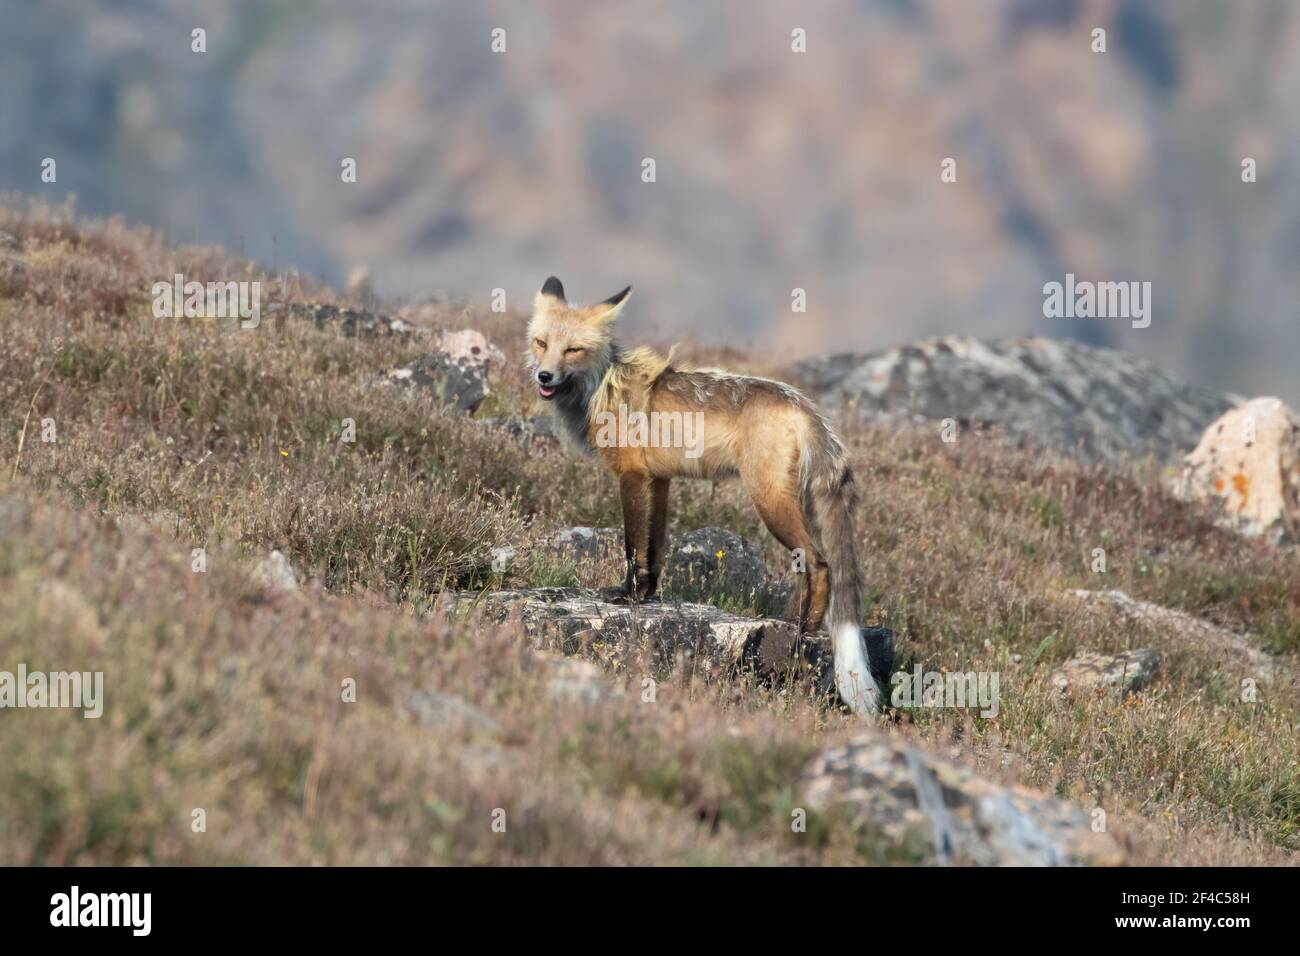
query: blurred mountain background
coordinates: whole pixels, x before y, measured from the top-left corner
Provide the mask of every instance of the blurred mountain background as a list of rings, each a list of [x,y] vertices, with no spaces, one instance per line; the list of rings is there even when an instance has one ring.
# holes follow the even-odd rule
[[[767,346],[795,358],[951,334],[985,337],[1047,334],[1130,350],[1209,388],[1300,398],[1300,5],[1288,0],[830,0],[666,0],[657,4],[414,0],[279,2],[123,0],[0,0],[0,189],[58,200],[75,193],[78,211],[153,224],[178,240],[220,244],[274,267],[300,269],[336,282],[365,263],[380,294],[403,300],[438,293],[485,303],[497,286],[522,311],[546,274],[560,274],[574,299],[598,299],[632,282],[628,336]],[[1152,281],[1152,325],[1135,331],[1125,319],[1044,319],[1042,285],[1071,273],[1095,281]],[[357,159],[358,183],[340,182],[342,158]],[[807,290],[807,314],[791,314],[792,288]],[[57,159],[58,183],[41,183],[40,162]],[[207,30],[207,53],[190,52],[192,28]],[[1242,183],[1242,158],[1258,161],[1258,183]],[[957,183],[939,181],[943,158],[957,160]],[[1107,53],[1091,52],[1093,28],[1107,29]],[[791,52],[792,29],[806,30],[807,53]],[[641,182],[643,158],[656,160],[657,182]],[[506,53],[491,52],[493,29],[505,30]]]

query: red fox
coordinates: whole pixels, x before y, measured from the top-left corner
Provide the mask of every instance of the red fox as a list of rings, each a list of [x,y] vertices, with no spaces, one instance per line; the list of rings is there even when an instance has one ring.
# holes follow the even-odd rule
[[[630,294],[630,286],[598,304],[582,307],[568,304],[561,281],[551,276],[536,295],[529,328],[530,368],[541,398],[553,404],[561,425],[579,446],[597,453],[617,479],[623,512],[628,573],[619,595],[634,604],[655,597],[664,560],[670,482],[673,477],[710,478],[739,475],[765,525],[786,548],[803,553],[805,566],[798,602],[798,625],[809,634],[819,630],[829,607],[836,685],[841,698],[855,714],[878,710],[878,692],[870,671],[858,619],[861,577],[852,521],[856,494],[844,447],[812,403],[795,388],[776,381],[717,370],[678,368],[648,348],[625,349],[613,340],[613,326]]]

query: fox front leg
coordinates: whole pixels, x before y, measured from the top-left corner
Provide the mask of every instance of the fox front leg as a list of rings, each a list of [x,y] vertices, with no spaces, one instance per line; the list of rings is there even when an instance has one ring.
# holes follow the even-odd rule
[[[642,600],[649,596],[652,584],[649,559],[650,541],[651,481],[647,475],[639,473],[630,473],[620,476],[619,483],[624,520],[625,544],[627,572],[622,591],[627,600],[634,603]]]
[[[657,592],[665,558],[667,531],[670,478],[656,478],[651,481],[648,539],[648,560],[649,576],[643,599],[653,598]]]

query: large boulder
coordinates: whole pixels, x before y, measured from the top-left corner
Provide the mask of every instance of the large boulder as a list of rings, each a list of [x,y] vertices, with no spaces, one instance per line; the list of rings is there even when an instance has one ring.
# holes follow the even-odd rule
[[[851,418],[892,423],[954,419],[965,427],[996,425],[1012,443],[1043,446],[1089,459],[1115,462],[1152,453],[1162,461],[1192,448],[1209,422],[1232,406],[1229,399],[1186,385],[1149,363],[1130,354],[1071,341],[1035,337],[986,341],[960,336],[949,336],[867,354],[843,354],[808,360],[787,368],[783,376],[805,388],[812,397]]]
[[[1174,493],[1186,499],[1214,504],[1222,523],[1245,534],[1277,540],[1296,537],[1300,527],[1300,418],[1278,398],[1255,398],[1225,413],[1208,427],[1195,449],[1184,459],[1184,468],[1173,484]]]
[[[912,862],[993,866],[1119,865],[1124,861],[1121,849],[1107,833],[1094,831],[1091,816],[1079,807],[1030,788],[993,783],[969,769],[919,749],[896,736],[865,729],[845,745],[827,749],[808,765],[801,782],[802,798],[811,810],[846,812],[853,823],[882,845],[882,856],[911,855]]]

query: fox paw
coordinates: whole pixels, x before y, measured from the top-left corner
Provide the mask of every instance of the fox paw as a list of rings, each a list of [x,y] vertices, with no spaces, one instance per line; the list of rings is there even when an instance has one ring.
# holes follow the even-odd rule
[[[626,605],[652,603],[657,603],[660,599],[656,593],[649,593],[639,587],[630,587],[625,584],[619,586],[600,589],[599,593],[601,600],[611,604]]]

